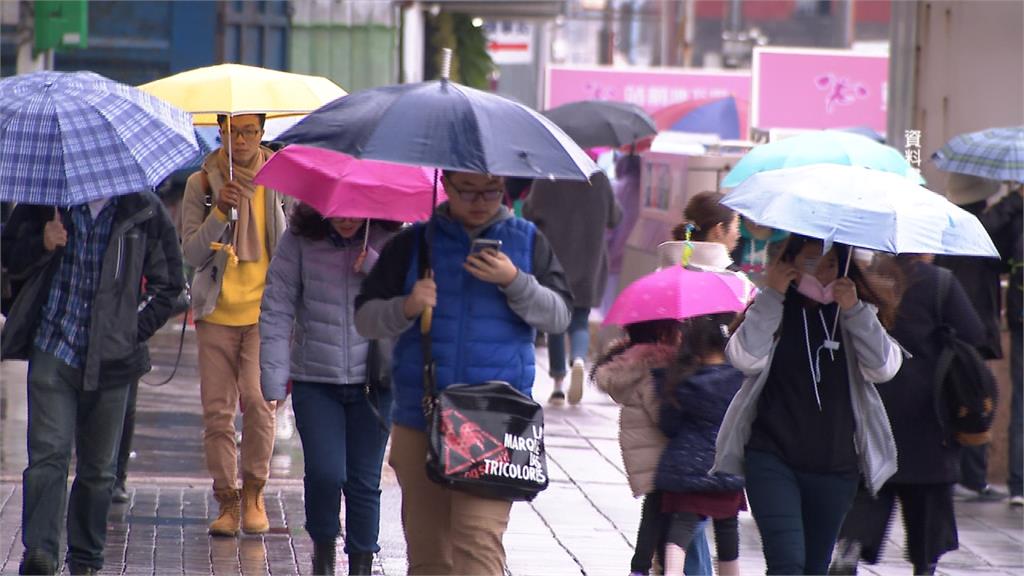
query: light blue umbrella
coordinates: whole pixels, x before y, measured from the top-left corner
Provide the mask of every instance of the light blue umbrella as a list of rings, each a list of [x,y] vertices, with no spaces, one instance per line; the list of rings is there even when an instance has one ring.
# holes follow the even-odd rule
[[[802,134],[766,144],[759,145],[745,155],[727,175],[721,187],[731,188],[739,185],[752,175],[764,171],[816,164],[827,164],[857,166],[893,173],[912,179],[916,183],[925,183],[918,171],[895,149],[858,134],[829,130]]]
[[[995,128],[956,136],[932,156],[937,167],[944,171],[961,173],[999,181],[1024,182],[1024,125],[1015,127]]]
[[[762,225],[825,240],[826,245],[836,242],[858,247],[887,252],[981,256],[998,258],[999,254],[981,223],[976,217],[951,203],[943,197],[900,175],[860,167],[819,164],[761,172],[752,176],[724,196],[723,204]]]
[[[199,151],[190,115],[150,95],[91,72],[66,73],[46,71],[0,79],[0,201],[57,206],[73,205],[113,196],[151,190],[178,167],[192,160]]]

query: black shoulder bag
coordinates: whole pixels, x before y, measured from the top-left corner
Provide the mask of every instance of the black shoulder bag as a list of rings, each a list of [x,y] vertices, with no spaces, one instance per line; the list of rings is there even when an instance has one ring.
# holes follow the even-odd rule
[[[433,481],[446,487],[488,498],[515,501],[529,501],[548,486],[548,480],[543,437],[544,431],[543,410],[540,405],[505,382],[495,381],[472,384],[453,384],[438,392],[430,336],[431,314],[425,313],[421,319],[421,339],[424,358],[424,387],[423,408],[427,424],[428,445],[426,463],[427,476]],[[426,277],[429,267],[425,233],[419,240],[419,277]]]

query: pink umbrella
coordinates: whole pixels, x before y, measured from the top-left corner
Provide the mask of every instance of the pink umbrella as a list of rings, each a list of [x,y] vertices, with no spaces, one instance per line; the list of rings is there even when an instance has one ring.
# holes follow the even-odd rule
[[[756,290],[751,282],[742,275],[729,272],[719,272],[701,271],[676,265],[658,271],[642,277],[632,283],[617,297],[604,321],[606,325],[624,325],[653,320],[670,319],[679,320],[709,314],[727,312],[739,312],[744,310]]]
[[[432,210],[431,202],[434,180],[433,169],[369,160],[360,160],[338,152],[316,147],[290,145],[278,152],[261,168],[254,181],[305,202],[327,217],[370,218],[409,222],[428,219]],[[447,199],[439,182],[438,202]]]

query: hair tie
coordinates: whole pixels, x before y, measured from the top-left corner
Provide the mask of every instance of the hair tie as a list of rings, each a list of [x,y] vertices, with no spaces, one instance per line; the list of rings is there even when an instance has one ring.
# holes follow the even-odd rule
[[[693,224],[688,222],[684,226],[685,233],[684,244],[681,256],[681,265],[685,267],[688,265],[693,253],[694,249],[691,239],[693,231],[698,228]]]

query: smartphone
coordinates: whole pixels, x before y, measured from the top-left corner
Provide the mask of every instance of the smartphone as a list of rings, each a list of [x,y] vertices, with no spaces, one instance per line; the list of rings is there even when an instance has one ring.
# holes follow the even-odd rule
[[[502,244],[501,240],[482,238],[477,238],[472,241],[471,250],[471,255],[486,250],[492,250],[496,252],[500,252]]]

